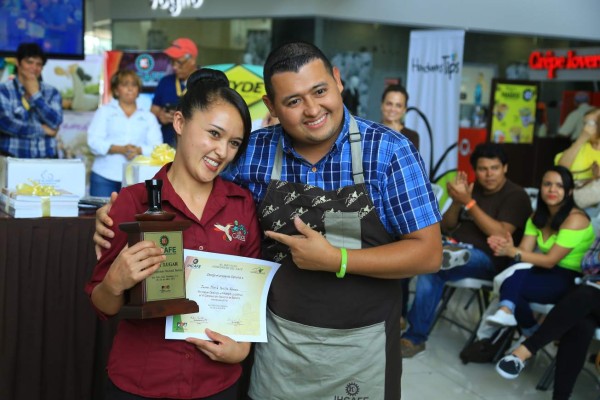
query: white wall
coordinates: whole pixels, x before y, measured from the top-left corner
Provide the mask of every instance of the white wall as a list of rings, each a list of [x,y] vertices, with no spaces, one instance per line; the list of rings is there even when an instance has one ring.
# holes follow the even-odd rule
[[[596,0],[300,0],[205,0],[202,8],[185,10],[180,17],[185,18],[281,17],[286,16],[306,17],[315,16],[416,26],[429,27],[455,28],[485,32],[499,32],[594,40],[600,40],[600,1]],[[113,20],[170,17],[167,11],[150,11],[149,0],[111,0],[110,15]],[[161,0],[165,2],[183,0]],[[97,2],[105,0],[93,0]]]

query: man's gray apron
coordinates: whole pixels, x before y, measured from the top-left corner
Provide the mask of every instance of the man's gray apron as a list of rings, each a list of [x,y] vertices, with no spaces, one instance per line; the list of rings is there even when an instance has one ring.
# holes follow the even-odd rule
[[[268,343],[257,344],[251,379],[250,395],[254,400],[273,399],[291,399],[330,400],[351,398],[376,400],[400,398],[401,357],[400,344],[401,286],[398,280],[379,279],[349,274],[341,279],[331,272],[304,271],[294,264],[288,247],[270,239],[264,239],[262,257],[283,264],[272,281],[268,302],[269,308],[267,318]],[[261,228],[291,235],[298,234],[293,222],[294,216],[298,216],[313,229],[322,233],[333,246],[354,249],[374,247],[394,241],[385,229],[378,216],[364,184],[360,135],[355,120],[351,119],[350,136],[354,185],[340,188],[335,191],[326,191],[314,186],[280,180],[283,154],[280,140],[267,193],[258,210]]]

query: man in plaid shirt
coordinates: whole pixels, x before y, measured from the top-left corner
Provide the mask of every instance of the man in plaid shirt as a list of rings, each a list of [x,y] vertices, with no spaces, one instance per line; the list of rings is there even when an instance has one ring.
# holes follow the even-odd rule
[[[0,84],[0,154],[10,156],[24,158],[57,158],[56,134],[63,119],[62,106],[62,100],[58,90],[40,80],[42,69],[46,61],[46,57],[41,48],[36,43],[22,43],[17,50],[17,75],[14,79]]]

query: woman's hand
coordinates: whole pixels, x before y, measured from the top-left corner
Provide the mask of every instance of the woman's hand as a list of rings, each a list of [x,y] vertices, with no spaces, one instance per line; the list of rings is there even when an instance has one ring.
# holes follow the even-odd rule
[[[127,160],[131,160],[137,156],[141,154],[141,148],[137,146],[130,144],[123,146],[123,154],[126,156]]]
[[[494,235],[488,237],[487,242],[489,246],[493,251],[495,256],[504,256],[513,257],[515,250],[513,240],[511,234],[507,232],[504,236]]]
[[[598,131],[597,122],[593,119],[586,119],[584,122],[584,127],[582,132],[581,135],[586,137],[588,141],[589,140],[595,137]]]
[[[234,364],[243,361],[248,355],[250,350],[251,344],[246,342],[237,342],[226,336],[210,330],[206,328],[205,333],[212,340],[210,341],[194,338],[187,338],[186,342],[190,343],[196,346],[197,349],[207,355],[211,360],[226,363]]]
[[[157,247],[155,243],[149,240],[145,240],[137,243],[131,247],[126,246],[112,263],[103,281],[103,283],[106,287],[113,295],[118,296],[122,294],[125,290],[129,289],[139,282],[153,274],[166,259],[161,248]]]

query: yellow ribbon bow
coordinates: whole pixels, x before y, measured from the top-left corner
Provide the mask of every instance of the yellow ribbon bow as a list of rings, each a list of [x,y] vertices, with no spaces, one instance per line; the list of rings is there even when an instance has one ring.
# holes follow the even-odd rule
[[[18,184],[16,187],[16,194],[20,195],[37,196],[53,196],[62,194],[52,185],[42,185],[38,182],[33,180],[29,180],[30,184],[24,183]]]
[[[162,144],[155,146],[150,156],[146,156],[140,155],[134,158],[130,163],[157,166],[161,166],[173,161],[175,154],[175,150],[167,144]]]
[[[153,151],[150,156],[145,156],[141,155],[134,158],[125,168],[125,183],[129,185],[133,184],[134,176],[133,165],[139,165],[162,166],[174,160],[175,150],[167,144],[161,144],[154,147]]]
[[[16,187],[16,194],[20,195],[37,196],[41,197],[42,216],[47,217],[51,216],[51,211],[50,196],[54,196],[62,194],[52,185],[42,185],[38,182],[33,180],[29,180],[30,184],[24,183],[18,184]]]

